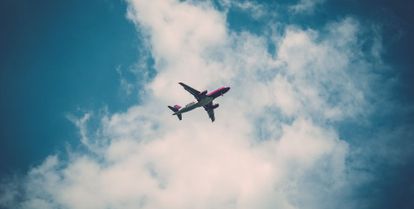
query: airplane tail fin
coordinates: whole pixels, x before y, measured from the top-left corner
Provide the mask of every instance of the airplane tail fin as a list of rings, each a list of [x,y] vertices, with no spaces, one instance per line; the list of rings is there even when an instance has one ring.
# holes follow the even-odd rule
[[[182,107],[178,105],[173,105],[175,106],[168,106],[168,108],[172,110],[174,113],[173,115],[177,115],[177,116],[179,120],[182,120],[182,114],[180,113],[177,114],[177,111]]]

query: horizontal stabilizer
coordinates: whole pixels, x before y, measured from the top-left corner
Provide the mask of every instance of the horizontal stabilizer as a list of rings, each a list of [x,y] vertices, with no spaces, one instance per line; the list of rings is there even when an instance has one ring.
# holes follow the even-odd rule
[[[168,108],[172,110],[174,112],[176,112],[182,107],[178,105],[173,106],[175,107],[171,106],[168,106]]]
[[[173,115],[177,115],[178,119],[181,120],[182,120],[182,114],[180,113],[177,114],[177,111],[182,107],[178,105],[173,106],[175,107],[171,106],[168,106],[168,108],[172,110],[174,113]]]

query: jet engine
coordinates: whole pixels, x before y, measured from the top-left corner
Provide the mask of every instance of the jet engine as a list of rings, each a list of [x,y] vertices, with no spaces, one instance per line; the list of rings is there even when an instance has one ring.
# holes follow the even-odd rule
[[[212,109],[214,109],[220,106],[218,105],[220,104],[214,104],[212,107]]]
[[[202,92],[201,91],[200,95],[206,95],[207,94],[207,90],[206,90]]]

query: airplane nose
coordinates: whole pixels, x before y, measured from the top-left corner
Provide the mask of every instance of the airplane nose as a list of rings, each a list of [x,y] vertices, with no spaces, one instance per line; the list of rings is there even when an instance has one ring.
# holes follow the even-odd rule
[[[230,87],[226,87],[225,90],[225,92],[228,92],[230,89]]]

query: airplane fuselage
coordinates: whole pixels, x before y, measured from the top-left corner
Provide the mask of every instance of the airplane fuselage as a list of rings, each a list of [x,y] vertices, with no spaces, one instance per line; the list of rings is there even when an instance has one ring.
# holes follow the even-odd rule
[[[201,107],[208,104],[208,103],[212,102],[215,98],[216,97],[207,96],[201,100],[197,102],[193,102],[189,103],[184,107],[182,108],[178,111],[174,113],[174,115],[184,113],[192,110],[196,108]]]

